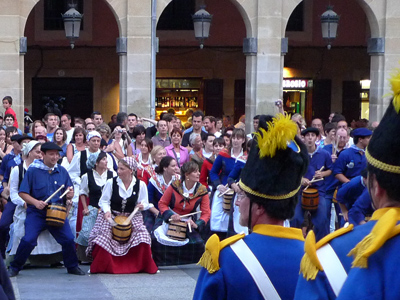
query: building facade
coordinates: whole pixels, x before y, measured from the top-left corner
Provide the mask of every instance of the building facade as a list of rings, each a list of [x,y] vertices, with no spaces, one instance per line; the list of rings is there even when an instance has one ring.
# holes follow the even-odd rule
[[[71,50],[55,13],[59,9],[53,0],[2,0],[0,6],[0,96],[11,95],[14,100],[13,107],[21,121],[24,108],[28,108],[37,117],[41,117],[49,104],[56,103],[64,112],[85,117],[92,111],[101,111],[106,121],[117,111],[133,112],[142,116],[155,116],[168,98],[168,105],[179,111],[192,107],[205,110],[208,114],[237,116],[245,112],[247,129],[251,130],[251,116],[262,113],[276,113],[275,101],[282,98],[287,106],[305,114],[307,120],[316,117],[327,118],[326,112],[361,110],[362,92],[369,103],[367,112],[371,121],[380,120],[390,99],[382,97],[391,91],[387,80],[398,65],[400,54],[400,33],[397,29],[400,22],[400,9],[396,0],[373,1],[369,0],[329,1],[340,16],[338,35],[330,50],[326,50],[326,42],[322,39],[319,18],[329,4],[314,0],[203,0],[193,1],[191,11],[197,11],[203,3],[213,16],[209,40],[205,41],[204,49],[200,50],[192,29],[161,27],[159,20],[167,10],[180,14],[179,0],[154,0],[150,1],[128,0],[83,0],[81,6],[84,17],[80,38],[76,42],[75,49]],[[364,91],[360,85],[361,80],[370,80],[370,87]]]

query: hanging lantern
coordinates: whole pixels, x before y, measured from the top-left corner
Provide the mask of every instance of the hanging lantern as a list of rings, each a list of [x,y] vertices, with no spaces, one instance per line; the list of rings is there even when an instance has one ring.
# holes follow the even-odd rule
[[[62,16],[64,24],[66,38],[70,40],[71,49],[75,48],[74,47],[75,40],[79,38],[81,23],[81,21],[83,17],[83,15],[76,10],[76,4],[72,3],[69,4],[70,9],[65,13]]]
[[[206,40],[209,36],[209,32],[211,24],[212,16],[212,15],[208,13],[205,9],[205,6],[202,6],[200,10],[195,13],[192,17],[194,25],[194,29],[196,40],[197,38],[200,42],[200,48],[203,49],[203,45],[205,38]]]
[[[326,11],[321,15],[321,19],[322,35],[323,39],[326,39],[328,43],[327,48],[331,50],[331,40],[335,39],[337,35],[337,30],[339,22],[340,17],[331,9],[334,7],[328,6]]]

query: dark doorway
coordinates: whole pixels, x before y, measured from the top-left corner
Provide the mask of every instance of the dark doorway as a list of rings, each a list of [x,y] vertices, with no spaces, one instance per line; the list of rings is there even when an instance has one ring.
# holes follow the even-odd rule
[[[244,79],[242,80],[235,80],[234,99],[234,123],[238,122],[240,117],[245,114],[245,86],[246,84]]]
[[[326,122],[328,121],[328,118],[331,112],[331,87],[332,85],[331,80],[323,79],[321,80],[314,80],[314,83],[312,99],[312,119],[319,118]],[[306,120],[309,122],[312,120]]]
[[[343,81],[342,113],[346,119],[349,124],[354,120],[356,121],[359,120],[361,112],[361,96],[360,98],[361,90],[361,86],[359,81]]]
[[[35,119],[42,119],[46,113],[51,112],[64,114],[65,113],[69,114],[73,117],[89,117],[93,110],[93,78],[32,78],[32,112]]]
[[[217,117],[222,117],[223,113],[223,79],[211,79],[209,80],[204,80],[204,108],[206,115],[211,115]]]

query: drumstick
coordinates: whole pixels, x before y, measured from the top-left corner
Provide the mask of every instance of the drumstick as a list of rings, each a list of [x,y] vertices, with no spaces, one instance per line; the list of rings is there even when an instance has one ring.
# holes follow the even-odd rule
[[[60,196],[60,200],[61,199],[70,191],[72,187],[68,187],[64,193]]]
[[[64,188],[64,184],[62,185],[61,185],[59,189],[58,189],[43,202],[48,203],[60,190]]]
[[[313,183],[324,180],[324,178],[319,178],[321,179],[315,179],[310,182]]]
[[[221,194],[223,193],[221,193],[217,196],[219,197],[223,196]],[[227,184],[223,187],[227,188],[228,186],[228,184]],[[224,194],[226,192],[225,190]]]
[[[201,213],[203,211],[198,211],[196,212],[195,212],[187,214],[180,216],[180,218],[181,218],[197,214]],[[169,221],[173,221],[171,217],[169,220]]]
[[[228,192],[233,190],[229,188],[230,189],[228,189],[222,193],[219,194],[218,197],[221,197],[227,193]]]
[[[190,222],[186,223],[188,224],[189,232],[192,233],[192,230]]]
[[[138,212],[139,208],[140,207],[136,207],[134,210],[129,216],[122,224],[123,225],[128,225],[131,221],[135,214]]]
[[[325,180],[323,178],[316,180],[315,177],[315,175],[310,182],[311,183],[313,183],[318,181]],[[319,169],[320,173],[324,168],[324,166],[323,166]],[[307,188],[310,186],[308,185],[304,190],[304,191],[308,189]]]

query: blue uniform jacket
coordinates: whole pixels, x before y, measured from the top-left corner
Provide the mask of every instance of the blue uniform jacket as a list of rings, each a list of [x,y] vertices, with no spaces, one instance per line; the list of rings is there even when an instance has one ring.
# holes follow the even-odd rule
[[[303,237],[299,229],[270,225],[256,225],[253,232],[249,235],[243,238],[244,241],[257,258],[267,274],[282,300],[293,298],[299,271],[300,262],[304,246]],[[220,269],[214,273],[210,274],[207,270],[203,268],[199,275],[193,299],[222,299],[239,300],[248,299],[255,300],[263,298],[253,279],[247,270],[229,246],[222,250],[219,256],[219,261]]]
[[[10,176],[11,172],[11,169],[15,166],[20,165],[18,164],[22,163],[22,160],[16,156],[14,156],[14,158],[8,161],[4,174],[3,180],[2,182],[8,183],[9,181]]]
[[[226,185],[229,173],[233,170],[235,162],[235,159],[231,157],[231,156],[227,149],[223,149],[216,158],[213,165],[212,169],[210,171],[210,178],[212,183],[215,188],[220,184]]]
[[[368,268],[360,268],[356,267],[351,269],[339,295],[337,300],[353,300],[357,299],[370,300],[380,299],[391,300],[398,300],[400,296],[400,277],[398,274],[398,270],[400,263],[400,257],[399,253],[400,245],[400,236],[398,235],[388,240],[387,240],[385,244],[368,258]]]
[[[367,189],[365,188],[363,192],[353,205],[348,214],[349,222],[354,225],[357,226],[359,225],[361,221],[365,220],[366,215],[372,214],[374,211],[371,204],[371,199]]]
[[[307,171],[303,177],[308,179],[311,180],[315,174],[316,171],[320,170],[323,165],[324,167],[323,171],[331,170],[332,166],[332,161],[331,156],[327,151],[320,148],[319,147],[315,153],[311,156],[309,154],[309,165]],[[318,189],[320,195],[324,197],[326,190],[325,183],[325,179],[314,183],[309,187]]]
[[[349,148],[342,151],[336,161],[333,168],[333,175],[342,174],[351,180],[353,178],[361,174],[361,171],[366,168],[367,162],[364,154],[361,154],[358,149],[353,148]]]
[[[339,191],[337,192],[336,199],[339,203],[346,205],[346,206],[349,211],[357,199],[363,192],[366,188],[366,187],[363,182],[363,179],[361,175],[351,178],[350,182],[343,184]]]
[[[235,163],[233,168],[231,172],[229,173],[227,181],[229,185],[229,186],[233,183],[237,182],[240,177],[241,172],[246,162],[242,160],[238,159]]]
[[[343,235],[337,237],[330,241],[329,243],[335,252],[347,273],[350,271],[353,260],[351,256],[347,256],[350,251],[366,236],[370,233],[377,220],[385,213],[389,210],[385,208],[376,211],[370,221],[363,225],[356,227],[351,231]],[[300,273],[295,295],[294,299],[296,300],[305,299],[303,300],[337,299],[324,272],[320,270],[314,280],[308,280],[304,278],[302,273]],[[366,299],[364,298],[355,298],[351,300],[360,299]]]
[[[162,194],[161,194],[157,188],[156,189],[152,183],[153,182],[149,182],[147,186],[148,190],[148,200],[150,204],[151,202],[158,211],[158,203],[161,198],[164,195]]]
[[[45,200],[51,195],[52,195],[63,183],[65,187],[59,192],[55,195],[49,203],[61,203],[64,201],[59,198],[64,191],[69,187],[73,187],[73,184],[68,173],[64,167],[57,165],[51,173],[51,174],[46,170],[40,169],[35,167],[31,165],[26,172],[21,184],[19,192],[30,194],[34,198],[38,200]]]
[[[6,171],[7,165],[9,161],[14,159],[15,157],[14,150],[12,150],[9,154],[5,155],[2,161],[0,168],[0,175],[4,175]]]

